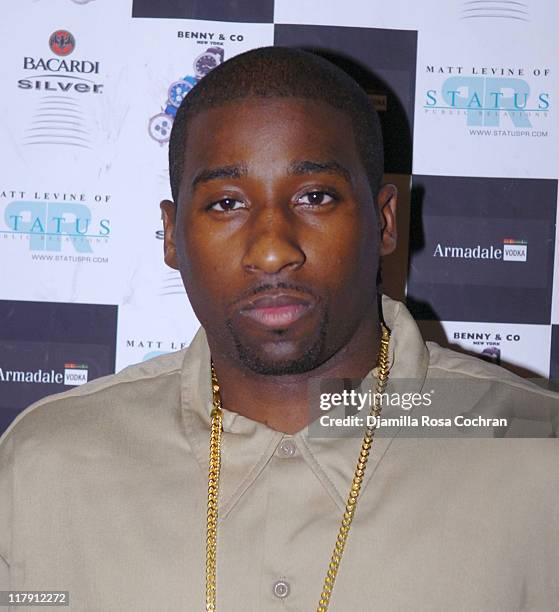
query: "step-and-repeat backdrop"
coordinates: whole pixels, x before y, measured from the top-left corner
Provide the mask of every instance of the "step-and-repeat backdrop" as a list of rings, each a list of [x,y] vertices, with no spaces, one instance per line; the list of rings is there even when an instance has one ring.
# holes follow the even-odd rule
[[[559,150],[557,101],[559,81],[559,5],[553,0],[446,0],[344,0],[13,0],[2,4],[0,156],[0,431],[26,406],[43,396],[68,389],[137,362],[186,346],[198,327],[178,275],[163,264],[159,200],[169,197],[167,145],[176,110],[187,91],[218,64],[251,48],[273,44],[317,48],[333,56],[361,81],[380,112],[385,139],[387,180],[397,183],[401,197],[399,250],[384,263],[386,292],[407,302],[427,338],[480,356],[530,377],[555,377],[559,369],[559,266],[555,259]]]

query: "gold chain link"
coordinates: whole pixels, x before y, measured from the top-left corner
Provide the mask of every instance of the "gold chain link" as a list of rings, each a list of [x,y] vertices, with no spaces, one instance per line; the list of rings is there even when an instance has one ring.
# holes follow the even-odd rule
[[[211,375],[213,402],[211,417],[210,450],[208,484],[207,533],[206,558],[206,612],[216,612],[216,566],[217,542],[218,497],[221,456],[222,411],[219,385],[212,360],[211,367]],[[341,524],[326,575],[318,606],[316,612],[327,612],[332,592],[356,508],[377,424],[366,427],[356,467]],[[390,331],[382,324],[382,335],[378,361],[378,379],[370,415],[379,417],[382,409],[379,399],[385,388],[389,372],[388,355]]]
[[[376,427],[376,418],[374,424],[366,427],[356,467],[342,520],[324,582],[323,588],[316,612],[327,612],[332,592],[356,508],[359,495]],[[378,361],[378,379],[375,392],[373,405],[370,414],[378,418],[381,412],[381,405],[379,399],[385,388],[389,373],[388,360],[388,353],[390,334],[389,330],[383,325],[380,351]]]
[[[211,366],[213,405],[211,417],[210,449],[208,483],[207,528],[206,553],[206,612],[216,612],[216,576],[217,542],[218,500],[221,455],[222,413],[218,381],[212,361]]]

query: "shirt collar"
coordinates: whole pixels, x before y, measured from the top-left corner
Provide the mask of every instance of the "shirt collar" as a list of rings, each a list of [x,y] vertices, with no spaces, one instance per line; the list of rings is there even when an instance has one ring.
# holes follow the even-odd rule
[[[220,518],[224,518],[263,469],[284,435],[265,425],[223,408],[222,475],[220,486]],[[204,475],[207,474],[209,455],[209,432],[211,419],[212,401],[210,382],[210,353],[204,329],[200,328],[185,354],[182,370],[181,385],[182,418],[187,439]],[[362,439],[353,437],[345,438],[337,437],[321,438],[309,436],[307,427],[292,437],[306,462],[326,488],[336,503],[343,509]],[[391,331],[389,350],[390,381],[404,380],[418,390],[423,385],[428,365],[428,351],[415,322],[403,304],[383,296],[382,303],[384,321]],[[391,439],[378,436],[374,443],[364,486],[390,445]],[[376,373],[373,369],[363,383],[374,386]]]
[[[220,507],[219,520],[223,520],[262,470],[282,438],[284,434],[271,429],[265,425],[223,408],[222,456],[220,486]],[[210,382],[211,378],[210,352],[204,329],[200,328],[185,354],[182,370],[181,383],[181,400],[182,416],[188,441],[205,478],[207,478],[209,459],[209,434],[211,422],[211,411],[213,407]]]

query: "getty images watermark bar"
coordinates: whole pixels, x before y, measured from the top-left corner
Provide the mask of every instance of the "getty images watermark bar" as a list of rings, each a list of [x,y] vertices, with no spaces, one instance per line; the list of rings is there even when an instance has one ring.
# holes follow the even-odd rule
[[[319,438],[342,437],[362,437],[364,427],[374,427],[379,437],[409,437],[424,438],[435,437],[453,438],[556,437],[559,430],[559,396],[546,387],[546,381],[538,380],[535,385],[520,384],[514,379],[506,380],[466,377],[422,380],[406,379],[390,380],[382,393],[376,393],[374,381],[368,377],[362,381],[350,379],[333,379],[314,381],[309,390],[309,436]]]
[[[12,607],[21,606],[69,606],[69,591],[59,591],[55,590],[41,591],[17,591],[0,591],[0,606],[8,606]]]

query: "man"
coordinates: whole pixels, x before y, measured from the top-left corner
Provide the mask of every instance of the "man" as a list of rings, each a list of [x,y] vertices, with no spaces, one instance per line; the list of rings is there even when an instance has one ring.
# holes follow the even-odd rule
[[[333,434],[318,416],[316,390],[400,393],[424,399],[407,414],[459,415],[503,417],[503,425],[481,436],[509,435],[533,405],[552,422],[557,397],[493,365],[424,343],[405,306],[380,295],[379,258],[396,248],[396,188],[382,185],[382,146],[378,119],[364,92],[346,75],[325,60],[301,51],[266,47],[240,55],[217,68],[192,89],[177,115],[170,144],[170,175],[174,202],[162,202],[166,263],[180,270],[190,301],[203,327],[188,349],[138,365],[36,404],[16,419],[0,444],[0,588],[69,591],[70,609],[91,611],[154,610],[292,611],[323,610],[552,610],[559,600],[558,449],[555,439],[483,439],[451,428],[444,438],[402,435],[403,427],[361,442],[363,427]],[[382,409],[382,415],[402,414],[403,404]],[[337,406],[324,414],[349,415],[348,406]],[[378,417],[380,399],[371,408]]]

